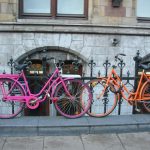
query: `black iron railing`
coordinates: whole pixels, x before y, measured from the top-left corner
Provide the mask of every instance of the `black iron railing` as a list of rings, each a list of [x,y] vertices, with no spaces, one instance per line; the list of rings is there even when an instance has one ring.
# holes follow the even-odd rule
[[[117,65],[120,73],[119,74],[120,78],[125,82],[125,85],[129,85],[133,87],[133,88],[135,92],[138,84],[138,81],[139,77],[138,78],[139,66],[138,68],[141,59],[139,51],[137,51],[135,58],[134,56],[135,66],[135,72],[134,76],[130,76],[130,72],[128,71],[126,75],[127,76],[123,76],[123,72],[126,64],[125,63],[122,59]],[[30,78],[33,82],[33,79],[36,83],[40,80],[43,80],[48,77],[46,77],[46,68],[47,60],[48,60],[45,55],[42,59],[43,76],[37,76],[39,75],[35,73],[35,74],[31,76],[27,76],[28,80],[30,85]],[[92,58],[88,64],[90,71],[90,75],[91,76],[87,77],[82,76],[81,79],[85,82],[86,82],[93,79],[98,78],[93,76],[94,68],[96,65],[96,64]],[[108,75],[109,68],[111,67],[111,61],[110,63],[107,57],[105,61],[103,64],[102,64],[104,68],[105,75],[103,76],[107,77]],[[120,100],[118,102],[118,115],[120,115],[122,110],[122,105],[123,99],[122,101],[122,97],[120,94]],[[10,65],[11,73],[14,73],[14,61],[12,57],[8,63],[9,67]],[[107,93],[105,93],[104,106],[104,113],[106,110],[106,106],[108,102],[109,101],[110,101],[107,97]],[[79,64],[76,59],[76,61],[73,64],[76,69],[79,65]],[[133,108],[133,112],[131,113],[136,113],[136,111],[134,107]],[[98,76],[100,76],[100,71],[98,71]]]

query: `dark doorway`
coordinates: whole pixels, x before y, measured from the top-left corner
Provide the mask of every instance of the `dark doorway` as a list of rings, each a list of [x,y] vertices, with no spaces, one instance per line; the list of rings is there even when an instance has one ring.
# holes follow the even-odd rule
[[[32,61],[32,65],[26,70],[26,74],[28,81],[29,86],[32,93],[38,93],[41,89],[42,88],[44,83],[45,83],[43,76],[43,68],[42,61],[40,60],[30,60]],[[37,109],[33,110],[26,108],[24,112],[25,116],[49,116],[50,114],[50,105],[49,100],[45,100],[47,101],[42,102]],[[49,73],[50,69],[50,65],[48,64],[46,64],[46,72]]]

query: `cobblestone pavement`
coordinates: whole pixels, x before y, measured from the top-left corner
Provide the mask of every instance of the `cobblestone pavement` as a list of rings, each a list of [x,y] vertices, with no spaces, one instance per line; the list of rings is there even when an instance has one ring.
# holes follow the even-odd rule
[[[38,136],[18,137],[0,137],[0,150],[149,150],[150,148],[150,132],[138,132],[134,133],[129,133],[109,134],[83,134],[79,136]]]

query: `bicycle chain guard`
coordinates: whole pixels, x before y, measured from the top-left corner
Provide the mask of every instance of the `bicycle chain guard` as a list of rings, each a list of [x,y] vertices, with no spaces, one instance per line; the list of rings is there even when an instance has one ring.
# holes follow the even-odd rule
[[[38,108],[39,104],[39,101],[37,97],[32,97],[26,100],[26,104],[29,109],[34,109]]]

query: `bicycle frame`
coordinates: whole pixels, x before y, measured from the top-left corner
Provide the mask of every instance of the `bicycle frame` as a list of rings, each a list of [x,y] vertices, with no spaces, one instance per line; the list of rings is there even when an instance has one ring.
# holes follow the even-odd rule
[[[104,92],[108,86],[110,82],[111,83],[117,88],[120,89],[122,89],[116,93],[120,93],[125,100],[129,102],[130,101],[134,101],[149,100],[149,98],[143,98],[142,95],[142,90],[144,86],[148,81],[149,79],[145,73],[144,74],[144,69],[143,71],[140,78],[138,86],[136,92],[130,92],[123,82],[122,81],[116,72],[114,68],[113,67],[109,75],[108,74],[108,78],[106,78],[106,86],[104,88],[103,94]],[[128,97],[126,97],[125,93],[124,95],[125,91],[128,95]],[[146,81],[145,80],[143,84],[143,79],[147,80]]]
[[[58,68],[56,68],[54,72],[51,77],[50,77],[42,88],[39,92],[35,94],[31,93],[27,80],[27,79],[25,75],[23,69],[19,75],[3,74],[0,75],[0,78],[6,78],[14,80],[14,83],[9,90],[9,91],[6,96],[6,94],[4,90],[1,86],[4,97],[4,100],[19,101],[26,102],[26,104],[28,104],[30,100],[34,100],[38,101],[38,104],[34,106],[32,106],[31,109],[34,109],[38,107],[39,102],[42,102],[46,100],[46,98],[50,92],[51,88],[52,90],[51,95],[49,95],[52,100],[54,99],[55,90],[59,84],[63,84],[64,89],[67,95],[71,97],[71,96],[64,82],[65,81],[69,79],[73,79],[75,78],[70,78],[64,79],[61,77],[60,72]],[[19,84],[22,88],[24,90],[25,96],[8,96],[15,85],[15,84]],[[21,84],[19,80],[20,79],[22,79],[24,83],[25,84]],[[41,99],[42,98],[38,98],[44,93],[45,93],[44,97]],[[53,78],[57,75],[56,79]],[[28,106],[29,107],[30,109],[30,106]],[[51,82],[52,80],[52,84]]]

